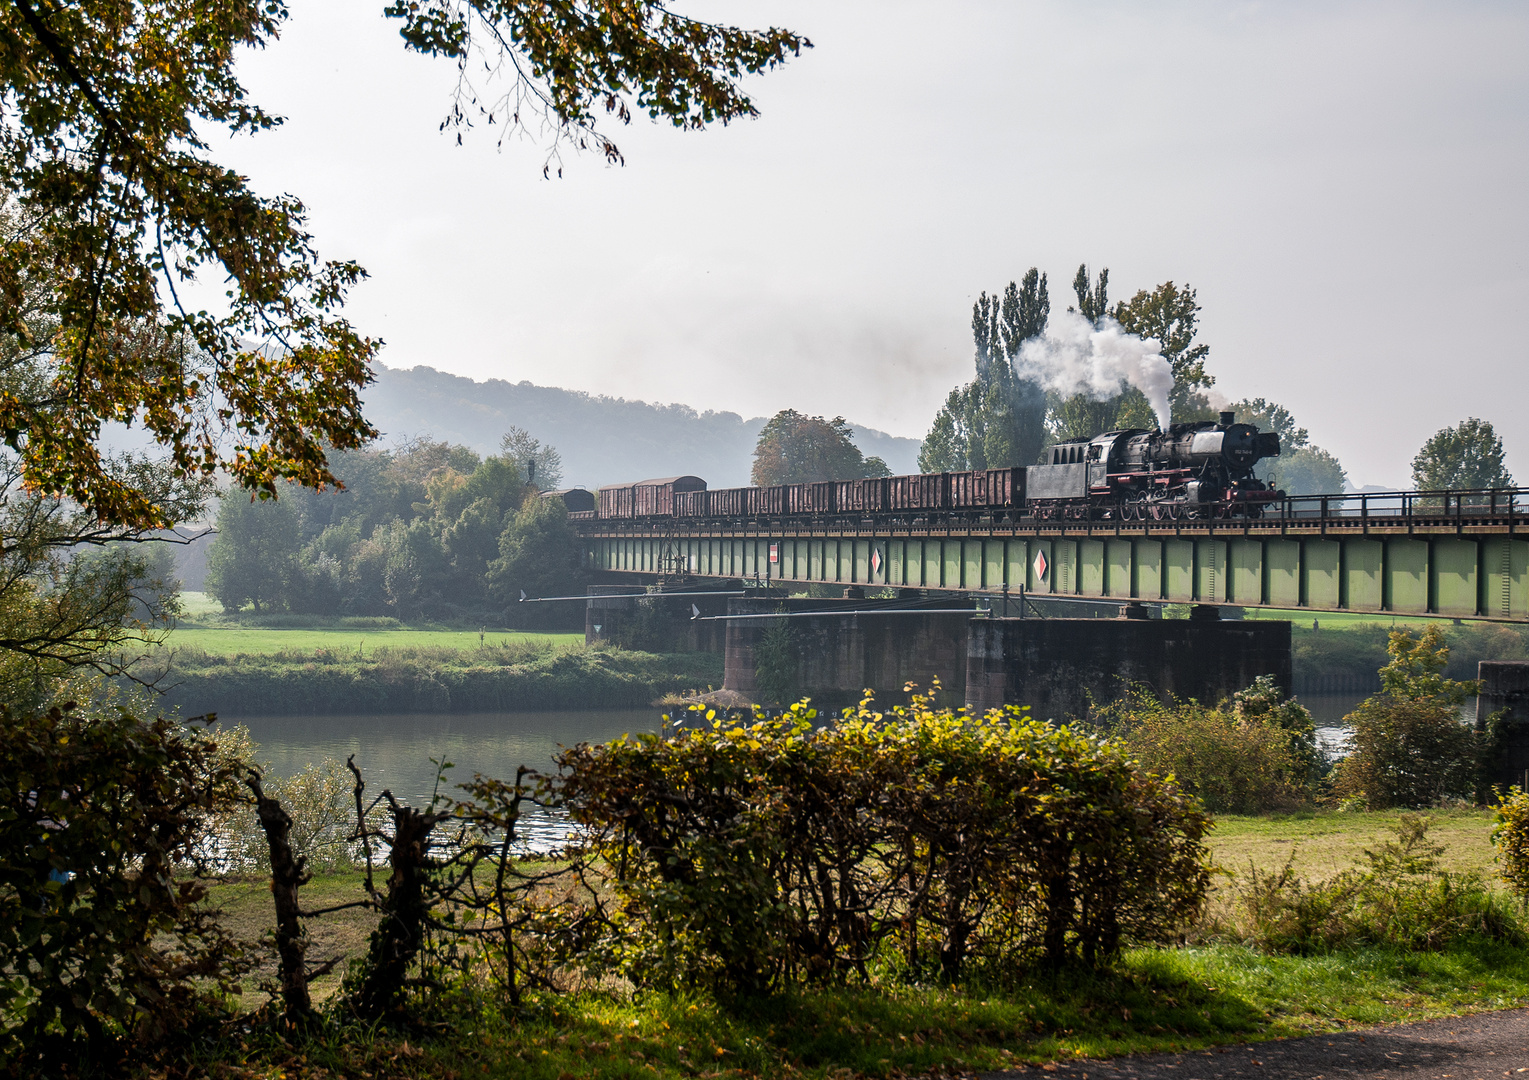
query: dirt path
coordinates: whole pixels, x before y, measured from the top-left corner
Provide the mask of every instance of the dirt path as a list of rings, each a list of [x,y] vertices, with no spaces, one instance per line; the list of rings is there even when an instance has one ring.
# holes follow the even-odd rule
[[[1346,1033],[1325,1035],[1179,1054],[1155,1054],[1105,1060],[1078,1061],[983,1075],[983,1080],[1014,1080],[1035,1077],[1044,1072],[1074,1080],[1261,1080],[1496,1080],[1506,1077],[1529,1079],[1529,1008]]]

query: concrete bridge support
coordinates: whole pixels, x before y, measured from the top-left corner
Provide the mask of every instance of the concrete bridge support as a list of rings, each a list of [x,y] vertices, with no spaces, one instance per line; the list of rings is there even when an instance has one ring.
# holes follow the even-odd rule
[[[790,619],[739,619],[727,621],[724,688],[760,699],[757,649],[769,626],[789,626],[796,663],[794,696],[809,696],[823,709],[837,709],[855,702],[867,687],[885,704],[898,702],[908,681],[927,689],[937,677],[944,691],[940,702],[983,710],[1007,704],[1029,704],[1037,717],[1061,721],[1086,715],[1089,701],[1114,701],[1133,683],[1211,704],[1251,684],[1259,675],[1272,674],[1287,693],[1291,685],[1291,635],[1289,622],[1115,618],[974,618],[964,613],[878,615],[846,605],[843,612],[827,612],[821,599],[768,603],[733,600],[728,614],[798,613]]]
[[[1492,714],[1500,711],[1504,713],[1496,760],[1488,762],[1485,779],[1488,790],[1493,787],[1529,789],[1529,661],[1481,661],[1477,667],[1482,689],[1477,700],[1477,728],[1482,731]]]
[[[1029,705],[1037,718],[1061,721],[1086,716],[1090,700],[1103,703],[1120,698],[1131,684],[1144,684],[1158,692],[1213,704],[1269,673],[1288,694],[1292,682],[1291,623],[1282,621],[1161,620],[1111,619],[973,619],[968,632],[966,703],[974,712],[1008,704]]]
[[[730,615],[753,615],[780,612],[792,613],[788,619],[739,619],[726,622],[725,687],[760,701],[756,648],[769,628],[787,626],[798,663],[793,681],[792,697],[810,696],[819,708],[835,710],[857,703],[866,689],[874,690],[879,700],[888,705],[903,701],[903,688],[909,681],[928,691],[937,678],[943,689],[940,702],[957,705],[963,702],[966,670],[966,627],[971,617],[963,613],[896,614],[878,615],[861,600],[832,601],[802,599],[782,601],[732,600],[727,607]],[[942,609],[957,606],[952,602],[942,602]]]

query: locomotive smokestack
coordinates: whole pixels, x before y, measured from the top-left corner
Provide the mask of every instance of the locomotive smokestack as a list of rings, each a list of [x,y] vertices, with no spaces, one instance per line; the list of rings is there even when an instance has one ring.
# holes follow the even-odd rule
[[[1229,427],[1233,425],[1235,421],[1235,415],[1233,411],[1221,411],[1219,415],[1219,425],[1222,427]]]

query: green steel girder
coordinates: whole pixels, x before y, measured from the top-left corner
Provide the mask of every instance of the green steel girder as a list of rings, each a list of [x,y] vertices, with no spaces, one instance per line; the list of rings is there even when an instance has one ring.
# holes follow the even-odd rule
[[[683,573],[703,577],[998,593],[1004,591],[1167,602],[1225,604],[1319,611],[1369,611],[1529,622],[1529,538],[1504,531],[1402,528],[1358,531],[1180,527],[1169,533],[1114,528],[939,525],[927,528],[876,529],[870,526],[775,527],[765,524],[650,527],[587,521],[578,523],[592,569],[648,575]]]

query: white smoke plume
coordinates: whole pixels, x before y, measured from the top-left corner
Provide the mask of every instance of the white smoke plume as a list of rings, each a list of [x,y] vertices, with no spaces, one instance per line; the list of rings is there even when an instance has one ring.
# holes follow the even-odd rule
[[[1141,389],[1156,414],[1160,429],[1166,430],[1170,422],[1169,394],[1175,382],[1170,365],[1160,353],[1160,342],[1126,332],[1114,319],[1104,318],[1097,327],[1079,313],[1068,311],[1051,317],[1043,334],[1024,343],[1014,361],[1016,374],[1066,396],[1083,393],[1102,401],[1119,395],[1123,383]]]

